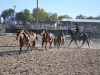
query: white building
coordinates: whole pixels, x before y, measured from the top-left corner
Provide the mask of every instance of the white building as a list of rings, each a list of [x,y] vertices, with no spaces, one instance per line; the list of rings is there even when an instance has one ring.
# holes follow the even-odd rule
[[[63,19],[61,22],[61,26],[74,27],[76,23],[79,25],[80,29],[84,29],[90,31],[90,30],[95,31],[100,29],[100,20],[88,19]]]
[[[11,12],[9,17],[6,17],[5,20],[5,24],[9,24],[16,25],[17,23],[18,22],[14,21],[14,19],[16,16],[15,17],[16,13],[14,16],[14,12]]]
[[[4,22],[4,21],[3,17],[0,17],[0,24],[3,24]]]
[[[5,18],[5,24],[11,24],[12,19],[9,15],[9,17]]]

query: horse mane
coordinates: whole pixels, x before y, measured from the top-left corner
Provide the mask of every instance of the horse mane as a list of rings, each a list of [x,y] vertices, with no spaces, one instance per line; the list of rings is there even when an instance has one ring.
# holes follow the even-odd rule
[[[26,36],[25,33],[21,33],[24,35],[24,36],[26,40]]]
[[[46,33],[49,33],[47,32],[49,31],[45,30]]]

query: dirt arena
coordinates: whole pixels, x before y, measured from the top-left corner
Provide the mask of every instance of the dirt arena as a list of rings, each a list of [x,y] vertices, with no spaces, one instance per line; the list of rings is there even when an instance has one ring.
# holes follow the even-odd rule
[[[74,43],[74,41],[68,48],[67,46],[70,41],[67,37],[66,40],[65,46],[60,47],[60,49],[59,50],[53,46],[52,45],[52,49],[44,50],[42,50],[41,45],[41,37],[39,37],[39,41],[36,41],[36,47],[32,49],[34,50],[31,52],[32,51],[28,51],[26,54],[25,51],[26,47],[24,47],[22,52],[21,55],[18,55],[19,49],[19,44],[18,40],[16,40],[15,36],[0,36],[0,75],[100,75],[100,40],[92,39],[93,43],[91,44],[90,45],[91,48],[89,49],[86,42],[85,44],[81,49],[77,48],[77,47]],[[80,45],[81,43],[82,42],[78,43]]]

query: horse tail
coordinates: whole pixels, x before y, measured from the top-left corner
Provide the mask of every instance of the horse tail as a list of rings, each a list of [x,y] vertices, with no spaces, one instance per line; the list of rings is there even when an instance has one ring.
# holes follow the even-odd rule
[[[89,38],[90,43],[92,44],[91,36],[88,36]]]
[[[38,42],[38,38],[36,33],[36,39]]]
[[[57,42],[57,38],[55,36],[54,41],[54,46],[56,46]]]
[[[33,42],[33,46],[35,47],[35,39]]]

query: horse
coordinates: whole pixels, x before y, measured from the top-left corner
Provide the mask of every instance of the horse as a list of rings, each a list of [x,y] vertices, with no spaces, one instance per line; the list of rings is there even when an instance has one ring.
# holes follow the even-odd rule
[[[80,45],[80,49],[84,44],[86,40],[87,43],[89,48],[90,48],[89,42],[93,43],[92,42],[91,40],[91,36],[90,36],[86,33],[82,32],[80,33],[78,38],[76,37],[74,32],[70,29],[68,29],[68,32],[71,37],[71,40],[68,46],[74,41],[78,48],[79,48],[79,47],[76,41],[79,40],[79,41],[82,40],[83,42],[81,46]]]
[[[34,48],[35,46],[35,41],[36,39],[38,42],[38,38],[36,33],[31,31],[30,29],[29,32],[29,33],[33,35],[35,40],[34,39],[33,44]]]
[[[60,46],[64,45],[64,42],[65,40],[63,31],[60,31],[60,33],[54,40],[54,45],[57,46],[55,45],[59,46],[62,45]]]
[[[52,35],[51,37],[50,35],[44,28],[41,33],[42,37],[42,48],[45,42],[45,47],[47,50],[47,44],[49,41],[50,47],[51,49],[52,42],[54,42],[55,35],[54,37],[53,33],[51,33]]]
[[[19,56],[22,50],[22,47],[26,45],[27,46],[27,50],[24,52],[28,52],[26,51],[30,48],[32,52],[32,46],[34,39],[35,41],[33,34],[32,36],[29,32],[27,35],[24,31],[20,32],[17,32],[16,40],[19,40],[20,45],[20,49],[19,54]]]

